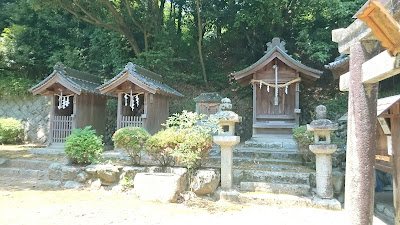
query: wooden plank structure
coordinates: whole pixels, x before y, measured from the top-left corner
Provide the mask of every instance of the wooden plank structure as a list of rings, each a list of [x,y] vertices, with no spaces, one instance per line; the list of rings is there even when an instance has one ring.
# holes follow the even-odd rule
[[[54,67],[53,72],[47,77],[29,90],[34,94],[47,95],[51,97],[50,128],[49,140],[50,144],[60,143],[64,143],[67,136],[71,134],[73,129],[80,128],[90,125],[96,130],[97,134],[104,135],[105,131],[106,115],[106,104],[107,98],[95,88],[101,84],[101,79],[93,75],[66,67],[61,63],[57,63]]]
[[[272,42],[267,44],[268,48],[265,55],[252,65],[242,70],[232,74],[237,81],[243,86],[252,85],[253,89],[253,137],[261,137],[267,134],[291,134],[293,128],[299,125],[299,116],[301,112],[299,105],[299,83],[302,81],[311,83],[320,77],[323,72],[306,66],[295,60],[286,53],[285,42],[281,42],[279,38],[273,38]]]
[[[388,97],[378,100],[377,107],[378,124],[377,129],[377,142],[376,157],[375,168],[382,171],[389,173],[393,173],[392,148],[392,129],[393,120],[399,110],[400,104],[400,95],[396,95],[394,96]]]
[[[400,0],[378,0],[376,1],[368,1],[359,11],[356,15],[359,18],[346,28],[337,29],[332,31],[332,40],[338,43],[339,53],[350,54],[349,71],[340,77],[340,90],[349,92],[348,135],[346,157],[346,171],[345,208],[347,220],[347,224],[372,224],[374,201],[375,178],[374,176],[376,161],[390,161],[388,157],[379,150],[385,143],[376,143],[377,135],[379,140],[385,140],[385,132],[391,134],[391,148],[392,154],[391,161],[393,177],[393,187],[395,214],[395,224],[400,225],[400,109],[396,100],[386,113],[380,113],[377,109],[377,82],[396,75],[400,72],[397,54],[399,50],[400,25],[398,24],[400,16]],[[381,133],[376,132],[376,120],[371,119],[373,115],[379,115],[379,123],[383,125]],[[378,156],[376,156],[376,146],[378,146]],[[382,46],[387,49],[382,52],[381,47]],[[390,122],[390,130],[388,124]]]
[[[148,132],[154,134],[161,128],[161,124],[165,122],[169,115],[169,101],[171,97],[183,97],[183,95],[162,82],[162,76],[129,62],[121,72],[113,78],[102,85],[98,87],[101,93],[106,94],[116,94],[118,97],[117,124],[117,129],[130,126],[145,128]]]

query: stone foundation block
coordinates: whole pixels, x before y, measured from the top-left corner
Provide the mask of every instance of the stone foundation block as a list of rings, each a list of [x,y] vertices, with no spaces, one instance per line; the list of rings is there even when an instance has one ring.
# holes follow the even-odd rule
[[[149,201],[153,201],[165,203],[172,202],[176,202],[178,196],[179,196],[180,192],[183,188],[180,180],[181,176],[175,174],[167,173],[137,173],[134,180],[134,185],[135,195],[139,198],[143,200]]]

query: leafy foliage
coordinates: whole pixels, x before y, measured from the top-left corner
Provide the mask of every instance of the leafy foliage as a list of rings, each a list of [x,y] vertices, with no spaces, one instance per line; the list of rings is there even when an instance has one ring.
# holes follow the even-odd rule
[[[113,77],[128,61],[132,61],[162,75],[167,83],[187,96],[188,101],[176,101],[171,104],[171,112],[179,112],[183,109],[194,109],[194,103],[189,97],[196,97],[200,91],[205,92],[215,91],[223,93],[230,97],[247,93],[250,87],[239,88],[235,82],[229,83],[229,74],[244,68],[253,63],[263,56],[267,43],[274,37],[279,37],[286,42],[286,50],[296,59],[313,68],[323,69],[323,64],[333,60],[338,55],[336,44],[331,41],[331,30],[348,26],[352,21],[352,15],[364,4],[365,0],[260,0],[254,1],[238,0],[234,1],[218,0],[157,0],[153,1],[143,0],[132,1],[118,0],[91,1],[81,0],[72,1],[66,0],[2,0],[0,4],[0,30],[1,34],[0,49],[0,95],[21,93],[34,83],[51,73],[53,65],[59,61],[70,67],[95,74],[105,79]],[[310,122],[315,105],[316,100],[325,102],[336,98],[337,86],[326,71],[314,87],[304,87],[301,92],[302,123]],[[209,83],[206,87],[202,78],[203,69],[199,62],[198,39],[202,35],[202,52],[206,75]],[[247,109],[252,109],[251,101],[241,101],[239,115],[249,115],[243,120],[253,121]],[[199,3],[201,24],[199,29],[196,1]],[[246,134],[251,132],[247,126]],[[251,93],[245,97],[251,99]]]
[[[293,129],[293,139],[297,142],[297,146],[300,154],[302,157],[303,162],[315,162],[315,156],[309,149],[309,145],[313,144],[314,142],[313,133],[307,130],[306,126],[300,126],[298,127]]]
[[[126,127],[118,130],[114,133],[113,138],[114,143],[115,147],[124,149],[128,154],[131,159],[132,163],[138,165],[140,164],[141,156],[141,151],[146,141],[150,136],[150,134],[144,129],[140,127]]]
[[[22,141],[23,133],[23,126],[21,121],[13,118],[0,118],[0,144],[16,144],[21,142]]]
[[[75,129],[72,134],[67,137],[66,138],[64,151],[69,158],[75,163],[80,163],[87,164],[92,162],[96,162],[100,156],[103,150],[103,145],[102,136],[97,136],[96,131],[91,129],[91,126],[88,126],[83,129]]]
[[[201,166],[201,160],[207,156],[212,146],[212,137],[211,133],[217,132],[219,128],[217,120],[212,118],[205,118],[205,115],[199,115],[196,113],[184,111],[180,114],[175,114],[168,119],[164,125],[166,128],[152,136],[146,143],[146,152],[159,161],[161,165],[165,166],[172,163],[176,160],[180,163],[184,165],[189,169],[197,168]]]

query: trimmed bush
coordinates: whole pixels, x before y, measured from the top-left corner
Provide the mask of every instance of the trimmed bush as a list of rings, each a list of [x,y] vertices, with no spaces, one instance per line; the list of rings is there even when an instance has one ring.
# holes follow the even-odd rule
[[[311,163],[315,162],[315,155],[309,149],[309,145],[314,144],[313,132],[307,131],[307,130],[306,126],[300,126],[298,127],[293,129],[293,137],[297,144],[298,149],[304,163]]]
[[[91,129],[91,126],[88,126],[83,129],[75,129],[66,139],[65,146],[64,150],[67,156],[71,159],[72,163],[86,164],[90,163],[95,162],[99,159],[101,152],[102,154],[104,143],[103,145],[102,136],[97,136],[96,131]]]
[[[148,139],[145,145],[145,151],[152,159],[157,161],[162,166],[173,166],[175,163],[175,158],[169,154],[171,148],[175,148],[179,143],[183,142],[184,137],[181,133],[177,133],[172,129],[166,129],[158,132],[152,136]]]
[[[163,166],[172,165],[176,161],[184,165],[189,169],[195,169],[201,166],[201,162],[208,154],[212,146],[212,133],[217,132],[219,127],[217,119],[211,118],[206,118],[206,116],[191,112],[184,111],[180,114],[175,114],[168,119],[164,125],[166,128],[157,133],[148,139],[145,147],[145,151]]]
[[[117,130],[114,134],[112,140],[114,141],[114,145],[115,147],[124,149],[128,154],[131,159],[132,163],[138,165],[140,164],[141,156],[141,151],[143,148],[146,141],[150,136],[150,134],[144,129],[140,127],[127,127]]]
[[[22,142],[23,132],[23,126],[21,121],[13,118],[0,118],[0,144],[15,144],[20,143]]]

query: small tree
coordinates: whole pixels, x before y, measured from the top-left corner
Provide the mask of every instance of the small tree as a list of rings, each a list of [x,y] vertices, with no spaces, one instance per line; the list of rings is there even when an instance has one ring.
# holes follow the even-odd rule
[[[141,151],[146,141],[150,136],[150,134],[144,129],[140,127],[126,127],[118,130],[114,133],[113,138],[114,143],[115,147],[124,149],[128,154],[133,164],[138,165],[140,164],[141,158]]]
[[[72,134],[66,137],[65,148],[64,150],[67,155],[72,161],[72,163],[82,163],[86,164],[97,161],[101,154],[103,150],[104,145],[102,140],[102,136],[97,136],[96,131],[91,129],[91,126],[88,126],[83,129],[75,129]]]

